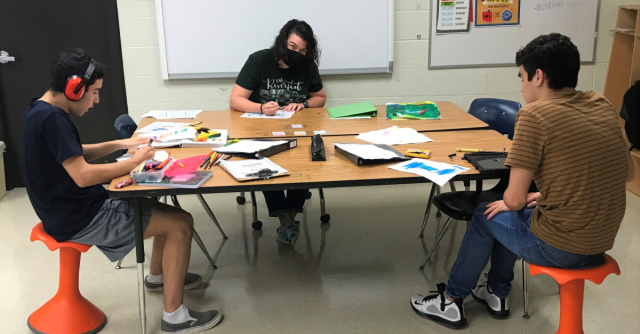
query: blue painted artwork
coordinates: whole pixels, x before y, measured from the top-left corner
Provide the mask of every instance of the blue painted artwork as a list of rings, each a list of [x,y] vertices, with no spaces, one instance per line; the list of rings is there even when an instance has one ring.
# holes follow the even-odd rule
[[[447,175],[455,173],[459,170],[464,170],[464,168],[457,166],[451,166],[454,168],[440,169],[430,166],[427,165],[422,162],[415,161],[410,163],[403,167],[403,168],[407,170],[412,169],[421,169],[439,175]]]

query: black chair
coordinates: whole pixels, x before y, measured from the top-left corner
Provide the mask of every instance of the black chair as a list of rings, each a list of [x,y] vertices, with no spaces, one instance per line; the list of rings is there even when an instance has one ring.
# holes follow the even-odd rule
[[[438,234],[434,243],[421,265],[418,269],[423,270],[425,265],[436,248],[453,223],[457,221],[466,221],[468,225],[472,218],[475,208],[482,203],[495,201],[501,199],[509,183],[509,177],[505,175],[494,188],[486,191],[482,191],[482,180],[478,181],[477,189],[474,191],[465,191],[446,193],[438,195],[433,198],[433,204],[446,215],[449,217],[441,230]],[[528,286],[527,263],[522,259],[523,291],[523,295],[524,311],[523,318],[529,319],[528,310]],[[537,189],[534,183],[530,187],[529,192],[535,192]]]
[[[518,111],[522,108],[521,104],[515,101],[490,98],[478,98],[473,101],[468,111],[472,115],[488,124],[489,128],[502,134],[507,136],[511,140],[513,139],[515,123]],[[422,238],[424,234],[424,230],[429,217],[434,196],[440,194],[441,189],[438,185],[433,184],[430,194],[419,237]],[[464,186],[466,191],[470,191],[470,181],[464,181]],[[449,182],[452,191],[455,192],[456,190],[454,182]],[[435,216],[440,218],[440,208]]]
[[[137,125],[133,119],[127,114],[123,114],[115,120],[114,125],[118,139],[126,139],[132,137],[137,127]],[[213,259],[212,259],[198,233],[194,227],[193,235],[193,239],[201,249],[211,265],[213,269],[217,269],[217,267]],[[196,194],[203,207],[209,216],[220,231],[223,236],[223,239],[228,239],[210,208],[201,194]],[[176,196],[171,196],[174,207],[180,207],[179,203]],[[114,269],[121,269],[121,265],[124,258],[121,258]],[[167,203],[167,199],[165,195],[164,199],[164,203]],[[126,153],[125,149],[124,153]]]

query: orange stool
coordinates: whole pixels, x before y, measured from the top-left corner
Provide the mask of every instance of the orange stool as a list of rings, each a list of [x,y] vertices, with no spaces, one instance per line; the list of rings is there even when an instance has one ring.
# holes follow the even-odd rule
[[[32,242],[37,240],[41,241],[52,251],[60,249],[60,264],[59,287],[55,296],[41,307],[31,314],[28,320],[28,326],[34,332],[40,334],[64,334],[97,333],[106,325],[107,319],[105,314],[98,308],[82,296],[79,290],[79,269],[81,252],[86,252],[91,246],[84,245],[71,242],[57,242],[45,232],[41,222],[33,228],[30,239]]]
[[[560,325],[557,334],[584,334],[582,318],[584,293],[584,284],[587,279],[598,285],[601,284],[608,275],[613,274],[620,275],[620,270],[617,262],[610,255],[604,255],[606,261],[603,265],[593,269],[573,270],[545,267],[529,264],[530,272],[534,276],[540,274],[547,274],[556,280],[560,286]]]

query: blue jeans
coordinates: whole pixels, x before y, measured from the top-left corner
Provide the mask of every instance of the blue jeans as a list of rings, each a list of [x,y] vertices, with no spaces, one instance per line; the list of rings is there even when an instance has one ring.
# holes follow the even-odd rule
[[[526,262],[542,266],[571,269],[577,269],[596,266],[602,263],[603,253],[592,255],[586,255],[576,254],[557,249],[536,236],[530,229],[531,217],[534,209],[525,208],[519,211],[501,212],[489,220],[484,213],[487,203],[482,203],[475,209],[473,217],[463,239],[457,259],[451,271],[446,291],[451,298],[465,298],[476,286],[479,278],[490,258],[492,267],[487,275],[492,289],[498,298],[507,298],[511,289],[511,282],[514,277],[513,269],[518,255]]]

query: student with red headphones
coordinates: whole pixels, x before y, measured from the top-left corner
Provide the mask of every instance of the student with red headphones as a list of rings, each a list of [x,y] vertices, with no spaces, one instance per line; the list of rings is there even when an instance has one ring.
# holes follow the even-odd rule
[[[52,70],[50,87],[41,98],[32,100],[30,106],[24,114],[23,135],[21,146],[21,168],[28,195],[36,213],[42,221],[45,231],[58,242],[67,241],[96,246],[112,261],[120,260],[135,247],[132,200],[110,199],[102,184],[114,178],[127,174],[137,166],[154,156],[154,149],[146,145],[149,139],[139,137],[96,144],[82,144],[77,130],[71,121],[70,115],[81,117],[99,101],[99,94],[105,73],[104,67],[81,49],[71,49],[61,53],[55,61]],[[164,291],[164,312],[160,327],[163,333],[195,333],[207,330],[218,324],[222,318],[220,311],[197,312],[187,309],[183,303],[183,290],[198,288],[203,282],[200,275],[187,272],[190,256],[193,219],[190,214],[180,209],[161,203],[143,199],[143,222],[145,238],[155,237],[149,275],[145,279],[145,287],[151,291]],[[143,145],[130,160],[107,164],[89,164],[88,162],[120,150],[136,148]],[[96,126],[112,126],[109,124],[96,124]]]

